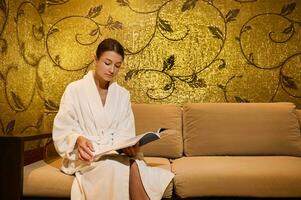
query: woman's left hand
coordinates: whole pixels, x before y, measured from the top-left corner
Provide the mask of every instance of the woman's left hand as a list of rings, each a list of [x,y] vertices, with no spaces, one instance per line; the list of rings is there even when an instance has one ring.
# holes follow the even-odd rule
[[[140,150],[140,147],[138,142],[136,145],[122,149],[123,153],[124,153],[128,156],[131,157],[135,157]]]

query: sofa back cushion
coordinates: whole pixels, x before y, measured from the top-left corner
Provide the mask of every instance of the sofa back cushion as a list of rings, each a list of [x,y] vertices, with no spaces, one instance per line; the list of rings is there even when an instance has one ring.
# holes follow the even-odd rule
[[[183,150],[182,127],[182,110],[180,106],[172,105],[141,104],[133,104],[132,107],[135,119],[136,131],[136,135],[146,132],[151,131],[155,131],[160,128],[167,128],[168,130],[164,131],[161,138],[142,147],[142,150],[145,156],[156,156],[168,158],[177,158],[183,156]]]
[[[296,112],[295,105],[291,103],[200,103],[198,104],[188,104],[184,106],[183,117],[183,122],[184,154],[187,156],[212,155],[282,155],[301,156],[301,142],[300,129]]]

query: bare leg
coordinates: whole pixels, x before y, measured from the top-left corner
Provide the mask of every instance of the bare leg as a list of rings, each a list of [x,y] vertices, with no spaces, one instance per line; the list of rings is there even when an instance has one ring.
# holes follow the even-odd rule
[[[136,162],[132,160],[131,161],[130,170],[129,187],[130,196],[131,200],[149,200],[149,198],[145,190],[144,189],[139,172],[139,169]]]

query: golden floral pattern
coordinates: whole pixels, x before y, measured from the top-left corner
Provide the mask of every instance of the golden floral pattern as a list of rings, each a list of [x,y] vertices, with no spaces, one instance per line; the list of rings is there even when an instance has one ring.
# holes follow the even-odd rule
[[[130,91],[133,103],[162,103],[183,104],[189,102],[272,102],[285,101],[294,102],[300,109],[301,105],[301,44],[300,40],[301,24],[301,6],[299,1],[280,0],[276,3],[272,0],[155,0],[151,1],[141,0],[87,1],[77,0],[24,0],[18,1],[0,0],[0,55],[1,59],[0,74],[0,133],[5,135],[37,133],[51,131],[52,121],[58,109],[60,98],[67,84],[82,77],[94,67],[93,58],[95,49],[102,38],[113,37],[120,41],[126,48],[126,60],[116,80]]]

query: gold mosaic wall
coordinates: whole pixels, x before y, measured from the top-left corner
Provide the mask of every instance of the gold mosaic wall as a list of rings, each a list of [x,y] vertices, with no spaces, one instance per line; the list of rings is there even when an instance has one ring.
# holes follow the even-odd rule
[[[294,102],[300,109],[301,105],[301,1],[297,0],[88,0],[0,0],[0,57],[1,61],[0,72],[0,134],[26,134],[50,131],[53,118],[58,108],[60,98],[66,85],[70,82],[81,78],[89,69],[93,69],[93,56],[95,48],[103,38],[110,37],[118,39],[126,48],[126,59],[117,81],[131,91],[133,103],[169,103],[182,104],[188,102],[272,102],[285,101]]]

